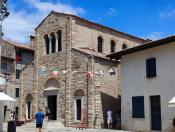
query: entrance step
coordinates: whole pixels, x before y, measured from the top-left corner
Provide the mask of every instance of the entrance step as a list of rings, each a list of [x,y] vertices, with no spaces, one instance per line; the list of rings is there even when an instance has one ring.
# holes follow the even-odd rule
[[[46,129],[48,128],[51,129],[64,128],[64,125],[59,121],[44,121],[43,124],[43,128],[47,128]],[[32,122],[24,124],[25,125],[20,126],[20,128],[25,128],[23,129],[30,128],[35,128],[36,127],[36,123],[37,122],[33,121]]]

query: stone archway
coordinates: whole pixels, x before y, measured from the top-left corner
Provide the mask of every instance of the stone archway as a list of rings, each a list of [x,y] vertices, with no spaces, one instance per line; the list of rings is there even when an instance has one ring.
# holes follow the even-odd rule
[[[53,78],[51,79],[50,79],[46,82],[44,91],[45,105],[45,106],[49,108],[50,113],[49,114],[49,119],[52,120],[57,120],[58,114],[58,105],[59,95],[58,97],[59,89],[59,85],[58,80],[57,80]]]
[[[26,106],[25,104],[26,108],[26,120],[31,120],[32,118],[32,106],[33,96],[31,94],[27,94],[25,101],[26,99]]]

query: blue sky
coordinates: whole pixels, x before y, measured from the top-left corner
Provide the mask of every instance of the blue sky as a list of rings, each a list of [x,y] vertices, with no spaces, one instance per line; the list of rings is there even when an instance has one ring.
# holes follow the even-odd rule
[[[33,33],[34,29],[51,10],[55,10],[55,11],[67,13],[74,14],[95,22],[105,25],[130,34],[135,35],[139,37],[147,38],[156,40],[157,39],[175,34],[175,0],[14,0],[8,0],[8,4],[9,10],[11,14],[5,21],[3,27],[6,39],[11,39],[11,40],[23,43],[28,43],[29,36]]]

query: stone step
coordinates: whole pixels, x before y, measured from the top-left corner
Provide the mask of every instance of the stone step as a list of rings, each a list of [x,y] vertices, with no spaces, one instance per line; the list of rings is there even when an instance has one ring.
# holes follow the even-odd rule
[[[64,128],[64,126],[61,122],[57,121],[44,121],[43,124],[43,128],[49,128],[53,129],[60,128]],[[36,126],[36,122],[29,122],[31,123],[27,123],[19,127],[26,129],[27,128],[35,128]]]

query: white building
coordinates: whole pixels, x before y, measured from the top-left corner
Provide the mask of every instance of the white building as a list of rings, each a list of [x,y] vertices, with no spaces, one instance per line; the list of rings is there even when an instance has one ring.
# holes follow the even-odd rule
[[[175,108],[171,107],[172,108],[168,107],[168,103],[175,95],[175,35],[167,38],[159,40],[146,43],[142,45],[119,52],[107,56],[113,59],[117,59],[121,61],[121,116],[122,128],[126,130],[141,131],[149,131],[156,130],[166,132],[175,131],[173,125],[173,121],[172,121],[175,116]]]

